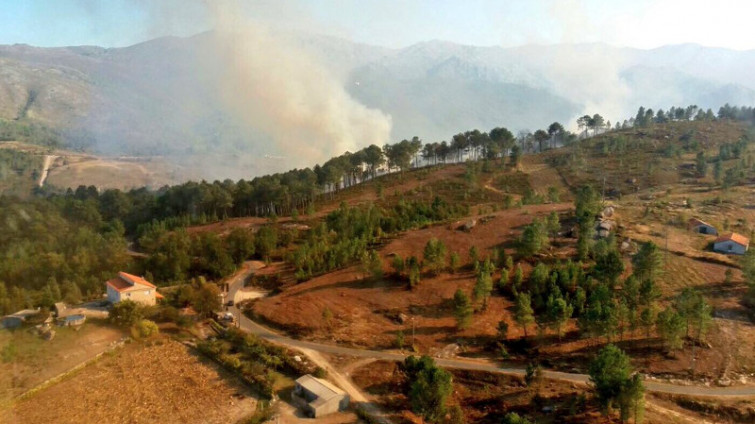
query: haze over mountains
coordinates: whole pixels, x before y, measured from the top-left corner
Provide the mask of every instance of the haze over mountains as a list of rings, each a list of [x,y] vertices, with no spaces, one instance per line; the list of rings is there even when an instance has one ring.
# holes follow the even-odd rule
[[[448,140],[455,133],[469,129],[487,130],[504,125],[513,131],[542,128],[554,121],[570,123],[584,113],[600,113],[612,122],[633,115],[640,105],[655,109],[687,104],[716,108],[725,103],[755,105],[755,51],[737,51],[693,45],[678,45],[649,50],[611,47],[603,44],[528,46],[513,48],[464,46],[448,42],[430,41],[395,50],[324,36],[285,34],[277,47],[306,59],[281,65],[278,60],[288,53],[279,51],[266,62],[265,49],[251,50],[256,65],[265,64],[273,76],[279,67],[320,65],[359,103],[369,108],[364,113],[382,113],[391,117],[390,143],[417,135],[427,141]],[[201,166],[198,176],[209,178],[246,177],[310,165],[328,158],[331,153],[298,155],[289,147],[276,142],[275,132],[288,130],[279,121],[260,127],[260,120],[244,120],[246,103],[228,102],[236,89],[241,96],[249,87],[235,86],[226,73],[234,57],[218,54],[218,39],[210,32],[187,38],[166,37],[124,48],[76,47],[40,48],[23,45],[0,46],[0,118],[37,120],[62,131],[68,144],[107,154],[162,155],[179,158],[206,158],[210,153],[229,159],[218,166]],[[304,84],[281,75],[280,85]],[[294,96],[300,91],[280,90],[281,95]],[[274,84],[266,89],[275,96],[278,87]],[[283,116],[292,112],[276,111]]]

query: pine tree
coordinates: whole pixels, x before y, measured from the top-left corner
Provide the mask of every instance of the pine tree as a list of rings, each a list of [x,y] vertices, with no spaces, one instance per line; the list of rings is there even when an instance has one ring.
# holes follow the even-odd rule
[[[469,326],[473,311],[469,298],[461,289],[457,289],[454,296],[454,314],[457,322],[457,326],[459,329],[463,329]]]
[[[473,290],[473,297],[476,302],[482,302],[481,309],[483,310],[487,309],[488,302],[492,289],[492,279],[489,273],[485,272],[481,272],[477,278],[476,283]]]
[[[517,297],[515,309],[515,320],[522,328],[525,334],[525,338],[528,337],[527,326],[531,324],[535,321],[534,316],[534,312],[531,306],[531,300],[529,294],[525,293],[520,293]]]

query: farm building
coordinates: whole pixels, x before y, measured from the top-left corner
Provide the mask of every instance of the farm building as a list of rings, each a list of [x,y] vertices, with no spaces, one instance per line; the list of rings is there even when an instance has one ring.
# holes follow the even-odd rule
[[[730,233],[717,238],[714,242],[714,251],[731,254],[743,254],[747,251],[749,244],[749,239],[737,233]]]
[[[293,402],[303,409],[306,414],[312,417],[319,417],[342,410],[348,407],[349,403],[349,396],[343,391],[329,382],[309,375],[305,375],[296,380],[296,384],[292,394],[292,398]]]
[[[695,218],[691,218],[688,222],[688,229],[701,234],[718,235],[716,228],[709,224],[699,219]]]
[[[129,300],[146,305],[156,305],[156,299],[164,298],[156,291],[156,286],[142,278],[123,272],[119,272],[117,277],[106,282],[107,296],[108,301],[114,304],[125,300]]]
[[[19,327],[31,317],[36,315],[41,311],[38,309],[24,309],[9,315],[2,317],[0,328],[6,328],[10,329]]]

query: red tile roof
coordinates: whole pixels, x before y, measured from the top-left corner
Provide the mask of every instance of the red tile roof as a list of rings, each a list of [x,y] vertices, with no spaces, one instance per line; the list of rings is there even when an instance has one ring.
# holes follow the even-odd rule
[[[749,239],[742,235],[737,233],[730,233],[719,237],[713,242],[716,243],[728,241],[732,241],[746,247],[749,245]]]
[[[156,288],[156,286],[149,282],[144,279],[144,278],[123,272],[119,272],[119,277],[127,281],[146,286],[153,288]]]
[[[135,276],[124,272],[119,272],[118,277],[108,280],[106,284],[119,292],[134,291],[132,290],[156,289],[156,286],[140,277]]]

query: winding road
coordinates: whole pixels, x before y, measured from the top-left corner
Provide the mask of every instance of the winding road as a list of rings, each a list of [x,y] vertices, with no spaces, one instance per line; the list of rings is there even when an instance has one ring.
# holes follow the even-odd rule
[[[399,353],[352,348],[306,341],[291,338],[273,331],[255,322],[244,315],[239,309],[234,306],[231,311],[239,318],[239,328],[269,341],[300,350],[306,350],[324,353],[392,361],[403,361],[407,355]],[[726,397],[755,397],[755,386],[711,387],[691,385],[679,385],[645,380],[646,391],[682,395]],[[435,362],[445,368],[480,371],[509,375],[522,376],[526,373],[524,368],[510,367],[505,367],[490,361],[478,361],[455,359],[446,359],[436,358]],[[586,385],[589,381],[589,376],[585,374],[569,373],[554,371],[544,371],[544,376],[549,379],[557,380]],[[235,294],[243,285],[243,281],[251,275],[254,271],[250,269],[233,277],[229,280],[229,298],[233,298]]]

